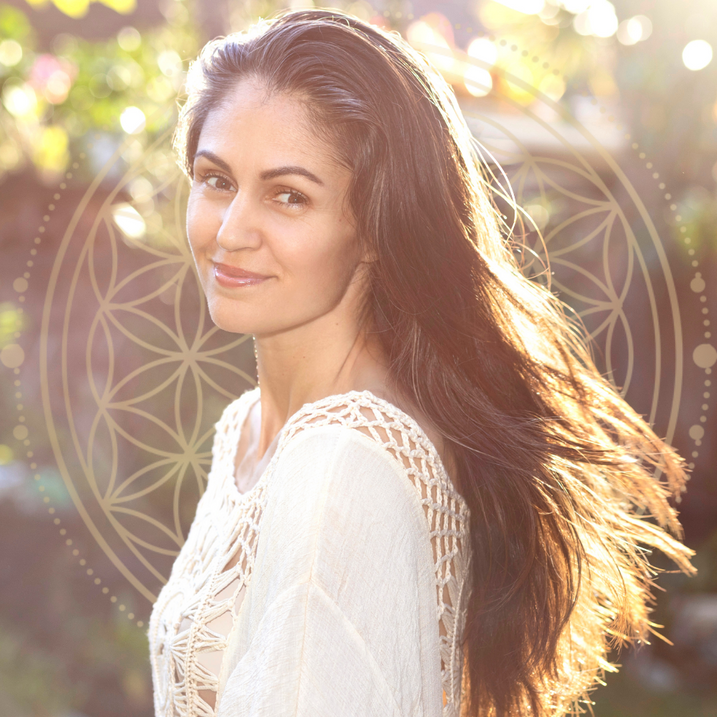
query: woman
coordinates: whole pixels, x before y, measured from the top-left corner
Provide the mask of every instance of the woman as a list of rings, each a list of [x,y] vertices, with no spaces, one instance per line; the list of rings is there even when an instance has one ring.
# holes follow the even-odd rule
[[[550,291],[524,279],[504,238],[465,125],[449,87],[422,57],[398,37],[337,11],[300,10],[208,44],[190,69],[188,95],[174,139],[181,165],[192,182],[187,215],[188,238],[213,320],[223,330],[254,335],[259,385],[227,406],[217,425],[209,480],[185,544],[153,609],[149,634],[158,715],[560,715],[574,709],[596,683],[610,645],[647,637],[651,579],[655,573],[642,546],[657,547],[690,573],[689,550],[664,530],[680,531],[669,497],[684,488],[685,464],[623,400],[595,368],[578,327]]]

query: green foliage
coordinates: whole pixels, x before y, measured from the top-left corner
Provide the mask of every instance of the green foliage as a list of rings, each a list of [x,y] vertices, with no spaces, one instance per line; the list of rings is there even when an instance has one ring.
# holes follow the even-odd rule
[[[23,12],[16,8],[3,4],[0,8],[0,38],[5,39],[12,39],[21,42],[25,42],[34,34],[28,19]]]
[[[100,132],[113,148],[130,139],[126,162],[141,156],[148,171],[129,188],[153,243],[177,233],[172,206],[159,202],[154,192],[171,177],[175,165],[166,145],[150,150],[155,139],[172,126],[188,63],[204,43],[193,0],[170,0],[162,5],[168,22],[150,29],[127,25],[108,40],[94,43],[71,34],[57,35],[49,52],[39,52],[37,35],[24,11],[0,2],[0,176],[32,167],[46,183],[56,183],[90,138]],[[680,238],[687,231],[696,250],[714,247],[717,210],[712,168],[717,158],[717,110],[713,85],[696,83],[679,62],[684,38],[672,26],[682,13],[671,3],[653,4],[654,38],[638,48],[622,47],[615,38],[584,37],[575,32],[572,14],[551,0],[540,17],[511,10],[505,3],[482,0],[474,3],[476,19],[497,38],[497,68],[524,78],[522,71],[531,70],[530,81],[548,96],[567,104],[574,95],[587,94],[623,111],[635,142],[646,149],[674,196],[668,220],[685,266],[691,259]],[[39,607],[24,605],[23,624],[0,623],[0,716],[57,715],[75,708],[93,714],[150,714],[150,688],[146,634],[126,614],[142,612],[135,593],[121,595],[116,605],[98,591],[88,611],[86,595],[66,600],[55,616],[50,634],[36,636],[35,625],[76,577],[69,568],[46,577],[42,588],[52,595]],[[628,671],[612,677],[595,695],[597,717],[707,715],[716,711],[713,695],[656,694],[631,679]],[[702,570],[697,580],[678,586],[680,591],[717,592],[717,533],[713,535],[696,561]],[[236,1],[231,8],[231,25],[234,30],[289,3],[274,0]],[[0,303],[0,347],[15,341],[15,332],[26,333],[30,316],[18,312],[18,304]],[[326,5],[345,8],[367,20],[375,10],[391,9],[384,26],[392,27],[396,12],[407,8],[400,0],[367,3],[338,0]],[[39,469],[53,506],[71,508],[61,476]],[[122,696],[92,711],[92,697],[110,678],[121,686]],[[12,462],[17,445],[8,422],[6,434],[0,437],[0,466]],[[91,0],[52,0],[69,17],[82,17]],[[620,20],[643,11],[643,1],[614,1]],[[494,71],[496,86],[518,102],[531,101],[531,93],[521,94]],[[133,0],[101,0],[120,13],[132,8]],[[9,407],[15,400],[8,380],[1,395]],[[36,416],[26,407],[29,423],[41,424],[38,402]],[[397,28],[404,31],[413,16],[404,15]],[[65,427],[58,440],[70,444],[69,428]],[[42,501],[32,481],[25,488]],[[50,0],[32,0],[31,6],[47,5]],[[533,54],[550,66],[532,62]],[[38,455],[42,452],[36,438],[33,447]],[[445,26],[438,17],[434,27]]]
[[[97,129],[119,136],[133,133],[144,147],[173,121],[175,100],[184,80],[188,61],[198,53],[199,39],[186,4],[179,1],[169,24],[142,33],[130,26],[123,27],[115,37],[103,42],[91,42],[67,34],[55,38],[53,54],[36,52],[36,39],[26,16],[18,9],[0,5],[0,76],[3,80],[1,94],[5,111],[0,122],[0,175],[32,163],[47,182],[57,181],[66,169],[73,154],[80,151],[83,138]],[[146,118],[139,125],[123,112],[135,107],[133,117]]]

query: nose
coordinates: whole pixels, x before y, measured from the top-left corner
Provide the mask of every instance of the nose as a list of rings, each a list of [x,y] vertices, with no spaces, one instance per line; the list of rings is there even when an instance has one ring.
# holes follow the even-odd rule
[[[216,237],[217,244],[226,251],[232,251],[242,248],[258,246],[261,240],[261,233],[257,224],[258,219],[256,208],[252,206],[252,201],[248,193],[237,191],[232,200],[223,210],[221,224]]]

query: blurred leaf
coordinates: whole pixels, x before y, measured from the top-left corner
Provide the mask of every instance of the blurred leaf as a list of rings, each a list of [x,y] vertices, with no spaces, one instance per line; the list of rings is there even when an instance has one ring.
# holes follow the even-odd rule
[[[23,43],[33,34],[30,22],[22,11],[8,5],[0,5],[0,37],[13,39]]]
[[[99,0],[103,4],[109,7],[119,13],[124,14],[132,13],[136,8],[136,0]]]
[[[15,342],[14,333],[22,331],[26,324],[26,317],[24,313],[20,313],[15,305],[11,302],[3,302],[0,306],[0,348]]]
[[[64,170],[69,161],[68,142],[68,135],[66,130],[60,126],[55,125],[43,128],[33,158],[36,165],[41,168],[56,172],[60,172]]]
[[[53,4],[62,12],[67,15],[74,18],[79,18],[85,16],[89,8],[90,0],[53,0]]]

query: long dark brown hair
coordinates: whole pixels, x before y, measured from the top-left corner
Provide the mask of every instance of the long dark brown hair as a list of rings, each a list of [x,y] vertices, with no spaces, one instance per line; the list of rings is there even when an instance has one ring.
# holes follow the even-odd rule
[[[649,637],[651,588],[656,572],[648,560],[649,548],[657,548],[690,573],[689,550],[680,541],[680,525],[668,498],[682,491],[687,476],[683,459],[650,428],[595,366],[583,326],[550,290],[525,277],[515,260],[511,236],[503,232],[484,169],[450,87],[423,56],[393,32],[387,32],[339,11],[311,9],[282,13],[241,32],[210,42],[190,68],[186,96],[174,139],[181,166],[190,179],[199,135],[206,118],[241,78],[258,78],[270,92],[288,93],[302,101],[314,124],[353,176],[348,196],[360,240],[375,252],[361,316],[364,330],[377,332],[390,362],[390,378],[402,393],[413,400],[444,436],[457,471],[450,479],[469,505],[472,559],[471,592],[464,635],[464,716],[559,715],[575,711],[605,669],[614,669],[606,659],[610,647]]]

